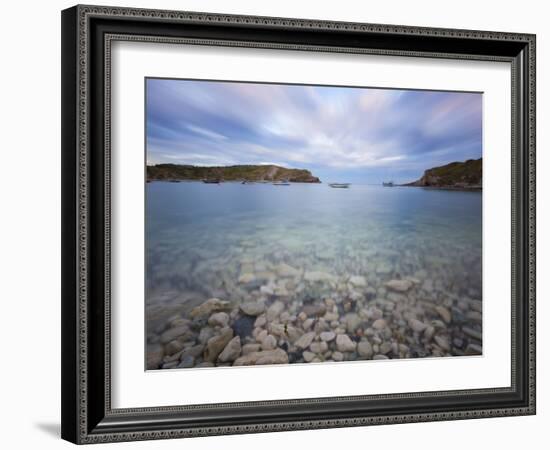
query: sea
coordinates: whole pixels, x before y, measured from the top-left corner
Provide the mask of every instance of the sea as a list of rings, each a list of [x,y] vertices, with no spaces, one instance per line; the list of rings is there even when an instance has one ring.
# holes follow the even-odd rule
[[[411,280],[415,287],[409,293],[398,292],[392,298],[393,303],[401,301],[421,304],[424,300],[442,305],[457,317],[461,311],[469,311],[468,301],[480,302],[482,290],[482,193],[414,187],[352,184],[348,189],[332,188],[327,184],[292,183],[282,186],[266,183],[245,184],[234,182],[207,184],[200,182],[166,182],[154,181],[146,184],[146,310],[148,336],[153,342],[174,316],[188,318],[192,308],[213,297],[230,302],[238,310],[239,303],[261,300],[270,304],[280,296],[289,307],[291,320],[303,304],[323,301],[328,296],[340,298],[359,296],[364,308],[369,302],[386,301],[390,280]],[[329,285],[314,290],[306,281],[306,273],[328,274]],[[286,265],[302,274],[290,282],[280,279],[276,268]],[[457,327],[459,338],[464,339],[460,326],[480,329],[479,316],[472,324],[463,315]],[[346,280],[353,276],[364,278],[365,285],[352,286]],[[390,321],[392,311],[383,311]],[[452,331],[448,337],[451,341],[455,335]]]

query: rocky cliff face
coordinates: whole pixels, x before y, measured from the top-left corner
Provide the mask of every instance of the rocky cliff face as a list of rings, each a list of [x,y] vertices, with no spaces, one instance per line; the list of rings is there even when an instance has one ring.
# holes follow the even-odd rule
[[[464,162],[455,162],[442,166],[429,169],[425,171],[423,176],[419,180],[404,185],[407,186],[434,187],[453,189],[482,189],[482,158],[475,160],[468,160]]]
[[[212,167],[205,167],[188,165],[166,164],[160,164],[152,166],[147,166],[147,180],[187,180],[220,179],[226,181],[240,181],[244,180],[251,181],[276,181],[287,180],[291,182],[316,183],[320,182],[319,178],[312,175],[310,171],[303,169],[291,169],[273,165],[243,165]]]

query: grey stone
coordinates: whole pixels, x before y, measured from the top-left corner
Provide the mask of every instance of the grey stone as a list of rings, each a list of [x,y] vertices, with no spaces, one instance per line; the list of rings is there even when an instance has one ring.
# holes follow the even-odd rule
[[[373,353],[373,349],[371,344],[367,341],[360,341],[357,346],[357,351],[360,356],[368,358],[372,357]]]
[[[260,351],[261,347],[261,345],[257,343],[249,343],[251,344],[246,344],[243,346],[242,347],[242,355],[245,355],[253,352],[257,352]]]
[[[436,335],[434,338],[435,343],[443,350],[446,351],[450,351],[450,347],[449,342],[445,337]]]
[[[207,317],[214,312],[225,310],[229,307],[229,302],[221,300],[217,298],[211,298],[197,307],[196,307],[191,311],[190,316],[193,318]]]
[[[384,342],[380,345],[379,351],[383,354],[387,354],[392,350],[392,346],[390,342]]]
[[[276,338],[272,335],[268,335],[263,338],[261,342],[261,346],[262,350],[272,350],[276,348],[277,346],[277,342]]]
[[[354,313],[348,313],[345,317],[346,326],[347,332],[351,334],[355,333],[355,332],[362,322],[362,321],[358,314]]]
[[[411,280],[403,279],[395,279],[389,281],[385,283],[385,286],[389,289],[399,292],[407,292],[413,286],[413,282]]]
[[[451,322],[452,318],[450,311],[446,308],[442,306],[437,306],[436,305],[435,310],[444,322],[448,324]]]
[[[476,344],[471,343],[466,347],[465,352],[465,354],[468,355],[481,355],[482,353],[482,348],[481,346]]]
[[[326,352],[328,349],[328,345],[326,342],[322,341],[320,342],[312,342],[309,347],[310,351],[314,353],[318,354]]]
[[[315,338],[316,334],[315,332],[304,333],[294,344],[301,349],[305,349],[309,347],[314,338]]]
[[[283,350],[279,348],[273,350],[254,352],[244,355],[240,357],[234,362],[233,366],[252,365],[279,364],[285,364],[289,362],[287,353]]]
[[[472,328],[464,326],[462,329],[463,333],[469,337],[470,337],[479,341],[483,340],[482,339],[482,335],[480,331],[475,330]]]
[[[245,314],[247,315],[254,316],[258,316],[264,312],[265,310],[265,305],[262,301],[258,301],[256,302],[250,302],[242,303],[240,306],[241,311]]]
[[[351,284],[355,287],[360,287],[362,288],[367,286],[367,281],[364,276],[355,275],[350,277],[349,282]]]
[[[377,321],[376,319],[372,325],[373,328],[377,330],[381,330],[385,328],[386,328],[387,324],[385,320],[383,319],[378,319]]]
[[[298,277],[301,273],[301,271],[285,263],[281,263],[274,267],[274,269],[278,276],[285,278],[286,277]]]
[[[171,341],[178,338],[179,337],[188,334],[190,331],[188,326],[184,325],[179,327],[174,328],[170,328],[163,333],[162,334],[160,338],[160,342],[164,344],[166,344]]]
[[[351,340],[349,336],[344,334],[341,334],[336,337],[336,344],[338,351],[343,352],[351,352],[355,351],[357,344]]]
[[[243,284],[247,284],[253,282],[255,279],[255,277],[253,273],[244,273],[240,275],[238,279],[238,283]]]
[[[255,327],[263,327],[267,322],[266,316],[264,315],[260,315],[260,317],[259,315],[255,321],[254,326]]]
[[[182,359],[181,360],[187,356],[194,356],[192,357],[197,358],[203,353],[205,346],[206,345],[200,344],[198,345],[192,346],[187,348],[182,351],[180,359]]]
[[[165,345],[165,353],[168,355],[172,355],[182,350],[184,346],[183,342],[182,342],[178,340],[174,340],[169,342],[169,343]]]
[[[229,316],[227,313],[223,312],[219,312],[211,315],[208,320],[208,324],[211,326],[215,326],[224,327],[228,325],[229,321]]]
[[[159,368],[163,360],[164,354],[164,350],[162,346],[158,344],[152,345],[147,345],[147,369],[150,370]]]
[[[285,308],[285,306],[283,302],[279,301],[276,301],[267,309],[266,316],[268,322],[271,322],[278,318]]]
[[[337,278],[334,276],[325,272],[317,271],[311,271],[309,272],[305,272],[304,277],[305,280],[311,282],[315,283],[316,282],[327,282],[336,281]]]
[[[239,336],[235,336],[229,341],[221,353],[219,354],[218,359],[221,362],[232,362],[240,356],[241,350],[241,342]]]
[[[425,330],[428,326],[428,325],[424,323],[417,319],[412,318],[408,322],[409,326],[414,332],[418,332],[419,333]]]
[[[335,339],[336,335],[333,331],[327,331],[320,333],[320,338],[322,341],[329,342]]]
[[[194,366],[194,362],[195,360],[193,356],[188,355],[188,356],[185,357],[181,359],[181,361],[177,366],[177,368],[190,368]]]
[[[206,349],[204,353],[204,361],[215,362],[219,355],[223,350],[228,343],[233,337],[233,330],[227,326],[226,328],[222,329],[220,334],[209,339],[207,343]]]

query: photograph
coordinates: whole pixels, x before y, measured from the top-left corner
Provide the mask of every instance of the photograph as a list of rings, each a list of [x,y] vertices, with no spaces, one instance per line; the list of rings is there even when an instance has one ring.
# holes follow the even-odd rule
[[[61,159],[41,150],[37,162],[16,145],[28,146],[28,132],[19,132],[6,155],[23,154],[37,173],[56,173],[47,165],[60,162],[60,214],[56,214],[57,239],[32,231],[25,237],[61,246],[61,264],[39,265],[60,272],[61,280],[46,274],[60,290],[61,308],[44,307],[44,314],[33,314],[53,331],[61,352],[48,372],[61,397],[60,436],[69,443],[88,444],[166,440],[201,437],[280,448],[286,438],[311,446],[317,435],[332,448],[344,439],[387,446],[389,429],[394,445],[426,447],[426,434],[462,449],[471,440],[507,448],[524,446],[524,434],[538,436],[544,418],[537,411],[537,307],[537,225],[536,178],[538,50],[546,32],[542,14],[494,14],[494,7],[456,8],[441,21],[430,15],[438,5],[423,10],[399,0],[404,8],[389,8],[387,16],[375,13],[385,6],[347,9],[338,2],[330,11],[265,8],[256,2],[250,10],[182,5],[137,6],[63,5],[60,28],[45,20],[41,36],[61,52],[61,83],[49,78],[48,105],[59,105],[61,114],[39,114],[38,135],[50,134],[61,144]],[[44,194],[35,183],[25,183],[33,197]],[[29,282],[16,279],[14,299]],[[36,225],[32,219],[11,221],[18,227]],[[13,320],[13,336],[21,336],[21,320]],[[8,89],[22,108],[21,89]],[[21,239],[11,239],[15,253],[21,254]],[[59,401],[50,411],[59,423]],[[28,318],[27,310],[9,317]],[[16,410],[22,397],[14,390]],[[37,420],[47,416],[33,407]]]
[[[144,79],[145,135],[145,366],[147,370],[311,363],[342,363],[414,358],[471,357],[483,355],[482,322],[482,221],[483,93],[355,86],[336,86],[157,78]]]

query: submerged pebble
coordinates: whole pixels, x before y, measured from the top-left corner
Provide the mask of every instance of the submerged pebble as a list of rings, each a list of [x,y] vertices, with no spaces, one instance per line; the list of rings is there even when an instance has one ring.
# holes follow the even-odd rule
[[[473,213],[468,221],[461,221],[461,216],[431,213],[446,203],[430,202],[443,193],[432,191],[422,214],[402,203],[398,222],[389,215],[381,223],[376,201],[365,202],[362,209],[350,209],[344,200],[338,221],[314,204],[303,203],[292,213],[285,210],[294,206],[289,203],[279,211],[277,202],[265,204],[264,216],[256,206],[245,214],[211,216],[199,225],[191,221],[182,232],[181,225],[169,227],[170,220],[150,225],[156,229],[147,246],[148,276],[146,304],[147,369],[294,363],[482,354],[481,228]],[[476,195],[450,195],[446,199],[480,207]],[[346,195],[347,200],[354,191],[354,185],[348,190],[328,190],[327,195]],[[184,217],[190,212],[173,204],[174,212]],[[216,191],[221,196],[233,186],[228,183]],[[250,190],[271,187],[258,185],[241,187]],[[386,189],[381,195],[393,195],[399,191]]]

